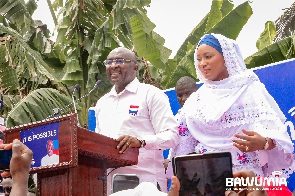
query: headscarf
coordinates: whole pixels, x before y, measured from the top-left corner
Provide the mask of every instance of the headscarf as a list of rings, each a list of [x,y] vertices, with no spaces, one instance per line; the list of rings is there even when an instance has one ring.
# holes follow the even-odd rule
[[[277,144],[284,150],[283,154],[278,147],[267,153],[272,153],[267,160],[266,158],[259,159],[261,166],[268,162],[268,168],[264,171],[266,176],[270,174],[269,172],[275,171],[279,171],[284,167],[289,164],[285,157],[291,157],[294,149],[288,133],[284,129],[285,116],[274,99],[268,92],[263,83],[261,83],[257,75],[251,70],[247,69],[238,46],[235,41],[219,34],[210,34],[217,39],[222,49],[222,54],[229,76],[223,80],[217,81],[213,81],[205,78],[199,69],[196,55],[199,45],[196,47],[195,58],[196,74],[200,81],[205,83],[187,99],[181,111],[181,123],[188,128],[191,134],[200,142],[196,148],[202,148],[202,146],[207,150],[213,149],[216,151],[230,151],[235,158],[233,158],[235,166],[240,166],[237,157],[240,152],[232,145],[232,139],[236,133],[242,133],[242,128],[255,131],[264,137],[275,138]],[[264,151],[249,152],[254,156],[263,156]],[[261,169],[257,164],[252,169],[261,173]],[[280,158],[281,162],[273,158],[278,156],[277,153],[281,153]],[[246,164],[244,168],[251,168],[252,166]],[[206,35],[200,41],[201,44]],[[196,149],[199,151],[205,149]]]
[[[230,39],[220,34],[212,34],[214,33],[210,34],[209,35],[215,37],[221,46],[222,52],[221,54],[223,55],[229,76],[230,77],[240,74],[247,74],[243,77],[249,78],[250,77],[254,80],[258,80],[258,77],[251,71],[248,72],[242,56],[238,45],[235,40]],[[201,82],[214,84],[214,81],[206,80],[208,79],[204,78],[201,72],[198,68],[198,63],[196,54],[199,46],[206,40],[209,34],[205,34],[201,39],[197,47],[196,48],[194,55],[196,72],[197,76]],[[239,80],[241,79],[240,77]]]
[[[257,82],[264,87],[262,87],[265,92],[265,97],[267,100],[267,102],[274,106],[275,111],[283,122],[286,118],[274,100],[268,93],[264,86],[260,81],[257,75],[251,70],[247,69],[242,56],[238,45],[235,40],[230,39],[220,34],[215,34],[207,34],[202,37],[196,49],[194,54],[195,60],[196,73],[199,80],[205,84],[205,86],[212,90],[214,97],[214,102],[212,103],[216,112],[202,111],[207,114],[208,121],[212,120],[216,120],[222,116],[233,104],[237,100],[239,96],[241,96],[251,83]],[[201,72],[198,67],[197,52],[198,48],[202,43],[206,43],[208,39],[213,40],[212,36],[218,41],[221,47],[226,67],[229,75],[229,77],[224,79],[220,81],[214,81],[206,79]],[[256,105],[252,103],[247,104],[253,105],[253,109],[255,109]],[[268,111],[268,108],[265,108],[266,112]],[[215,43],[215,46],[219,45]],[[210,42],[213,43],[213,41]]]
[[[201,40],[198,45],[198,47],[201,45],[205,44],[210,46],[216,49],[219,53],[223,55],[222,49],[220,44],[218,40],[211,34],[206,34]]]

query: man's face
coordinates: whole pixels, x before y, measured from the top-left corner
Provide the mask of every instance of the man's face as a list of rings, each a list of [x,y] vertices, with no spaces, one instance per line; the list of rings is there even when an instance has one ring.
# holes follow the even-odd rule
[[[178,101],[181,106],[182,108],[185,102],[193,92],[197,91],[197,87],[195,86],[197,85],[193,86],[190,84],[182,84],[184,85],[179,85],[175,87],[175,89],[177,96]]]
[[[47,153],[50,157],[53,153],[54,146],[52,141],[48,141],[47,143],[46,150],[47,148]]]
[[[111,51],[107,58],[107,60],[113,60],[120,59],[116,61],[118,62],[114,62],[110,65],[106,65],[106,71],[108,79],[116,86],[116,90],[120,89],[121,92],[131,81],[133,81],[136,76],[136,72],[138,68],[137,64],[136,63],[135,55],[130,51],[124,48],[118,48],[112,51]]]

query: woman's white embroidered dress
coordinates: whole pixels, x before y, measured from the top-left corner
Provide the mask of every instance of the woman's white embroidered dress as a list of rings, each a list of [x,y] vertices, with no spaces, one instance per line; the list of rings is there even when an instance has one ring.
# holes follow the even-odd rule
[[[281,171],[288,176],[294,171],[294,167],[293,144],[285,128],[284,123],[286,118],[273,98],[268,92],[257,76],[253,71],[246,69],[243,59],[238,46],[235,41],[218,34],[212,34],[220,43],[228,72],[229,77],[220,81],[213,81],[205,79],[198,68],[195,51],[195,65],[198,77],[203,84],[198,91],[192,94],[185,103],[181,111],[181,123],[182,129],[188,128],[190,132],[199,142],[195,149],[197,153],[217,151],[227,151],[231,152],[233,161],[233,171],[244,170],[251,170],[260,176],[267,176],[271,175],[273,171]],[[242,134],[242,128],[250,131],[254,131],[265,137],[271,138],[275,143],[276,147],[271,150],[262,150],[251,152],[242,152],[233,145],[232,139],[236,133]]]

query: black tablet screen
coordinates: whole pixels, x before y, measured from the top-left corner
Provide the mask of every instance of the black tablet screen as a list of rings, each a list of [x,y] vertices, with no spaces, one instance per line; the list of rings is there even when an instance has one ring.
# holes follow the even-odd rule
[[[174,157],[172,161],[174,173],[180,181],[181,185],[180,192],[180,196],[196,196],[200,195],[209,196],[223,196],[227,188],[231,188],[226,186],[226,178],[232,178],[232,165],[231,154],[228,152],[224,152],[222,153],[216,153],[196,154]]]

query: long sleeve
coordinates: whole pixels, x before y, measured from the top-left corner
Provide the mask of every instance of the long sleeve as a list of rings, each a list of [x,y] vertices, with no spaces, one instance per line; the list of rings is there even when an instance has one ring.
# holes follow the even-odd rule
[[[150,108],[149,112],[151,123],[155,131],[155,135],[141,135],[146,140],[146,144],[145,149],[163,149],[172,148],[178,145],[180,139],[178,134],[177,123],[174,117],[169,104],[167,104],[168,98],[164,93],[160,92],[149,92],[147,95],[147,102],[148,108]]]
[[[179,143],[179,139],[176,120],[174,118],[167,95],[161,90],[153,86],[139,83],[138,79],[134,79],[121,93],[117,94],[114,88],[107,94],[98,101],[95,107],[96,123],[96,127],[95,131],[100,134],[116,139],[122,135],[127,135],[135,137],[139,137],[145,140],[146,144],[144,148],[139,148],[138,164],[133,166],[128,166],[109,171],[110,173],[108,177],[108,186],[110,186],[112,177],[115,173],[132,174],[136,174],[139,176],[140,182],[145,181],[153,182],[155,185],[159,184],[163,191],[165,191],[167,185],[163,163],[164,160],[162,152],[164,149],[173,148]]]

